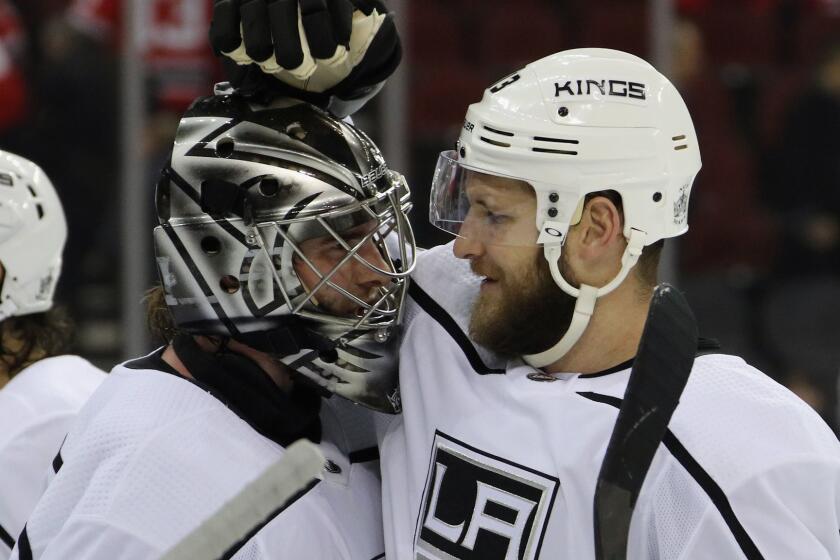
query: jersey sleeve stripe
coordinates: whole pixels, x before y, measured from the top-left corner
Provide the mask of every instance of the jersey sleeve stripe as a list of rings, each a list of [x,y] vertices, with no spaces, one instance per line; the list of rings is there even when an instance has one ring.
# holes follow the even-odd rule
[[[489,368],[480,357],[475,347],[453,318],[438,304],[412,279],[408,291],[410,297],[449,334],[462,350],[474,371],[480,375],[497,374],[504,374],[506,370]]]
[[[52,463],[53,471],[57,474],[63,465],[63,459],[61,455],[61,450],[60,448],[57,454]]]
[[[708,496],[719,512],[745,556],[749,560],[763,560],[763,556],[735,514],[724,491],[720,487],[696,460],[669,429],[663,439],[663,443],[670,453],[692,477]],[[620,410],[622,398],[591,392],[578,392],[577,394],[592,401],[612,406]]]
[[[17,543],[18,551],[18,556],[19,560],[33,560],[33,555],[27,532],[27,528],[25,525],[20,535]]]
[[[763,556],[737,517],[723,490],[716,484],[712,478],[691,455],[669,429],[662,441],[672,454],[706,492],[724,519],[745,556],[750,560],[763,560]]]
[[[0,524],[0,542],[4,543],[9,549],[14,548],[15,542],[13,538],[5,528]]]

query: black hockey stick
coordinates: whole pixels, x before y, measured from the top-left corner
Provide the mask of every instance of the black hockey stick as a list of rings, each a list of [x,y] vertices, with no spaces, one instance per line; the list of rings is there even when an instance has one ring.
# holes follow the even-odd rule
[[[636,501],[649,468],[688,380],[697,350],[698,336],[696,321],[686,300],[675,288],[667,284],[661,284],[655,289],[643,333],[622,403],[598,478],[594,501],[595,552],[597,560],[616,560],[626,558],[630,524]]]

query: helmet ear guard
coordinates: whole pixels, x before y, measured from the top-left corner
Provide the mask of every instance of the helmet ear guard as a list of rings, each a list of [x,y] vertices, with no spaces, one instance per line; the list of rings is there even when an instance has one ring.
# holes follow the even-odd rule
[[[377,147],[359,130],[312,106],[292,100],[280,100],[268,107],[255,106],[232,94],[198,100],[181,121],[169,166],[165,169],[157,191],[159,226],[154,232],[158,266],[170,310],[180,331],[228,337],[271,355],[320,386],[373,408],[394,412],[388,398],[396,384],[396,361],[390,354],[401,317],[400,310],[417,252],[406,213],[410,207],[408,187],[401,175],[389,171]],[[342,266],[373,268],[382,285],[369,294],[354,286],[344,286],[337,273]],[[334,248],[319,269],[300,246],[313,237]],[[364,311],[356,317],[325,308],[322,295],[327,291]],[[318,280],[315,285],[306,286],[297,268],[307,267]],[[361,253],[364,249],[380,256],[382,262],[375,266]]]
[[[557,53],[529,65],[486,90],[481,101],[469,107],[455,153],[442,153],[432,186],[432,223],[457,235],[472,212],[464,184],[450,180],[462,171],[512,179],[530,184],[536,195],[535,225],[536,234],[531,244],[542,245],[555,282],[565,292],[578,300],[572,325],[555,347],[524,359],[535,367],[543,367],[560,359],[577,341],[587,326],[597,298],[617,288],[636,264],[644,246],[687,232],[688,202],[692,183],[702,164],[692,119],[679,93],[669,81],[644,60],[629,54],[607,49],[578,49]],[[623,232],[627,245],[618,275],[603,287],[572,287],[562,276],[558,264],[569,229],[578,222],[587,193],[614,190],[621,196],[624,218]],[[485,236],[482,242],[507,244]]]

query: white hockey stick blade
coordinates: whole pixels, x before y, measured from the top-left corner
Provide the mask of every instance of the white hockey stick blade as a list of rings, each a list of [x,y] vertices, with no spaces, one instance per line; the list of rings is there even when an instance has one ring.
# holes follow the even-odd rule
[[[325,457],[316,445],[306,440],[298,440],[286,449],[281,459],[269,467],[259,476],[163,556],[161,560],[214,560],[227,557],[231,548],[250,537],[288,503],[304,491],[320,477],[325,464]]]

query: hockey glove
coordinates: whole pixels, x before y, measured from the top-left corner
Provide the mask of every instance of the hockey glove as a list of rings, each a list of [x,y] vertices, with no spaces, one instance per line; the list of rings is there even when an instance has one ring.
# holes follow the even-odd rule
[[[402,51],[394,20],[380,0],[215,0],[210,33],[210,42],[216,53],[233,61],[241,67],[230,77],[234,87],[249,93],[264,95],[268,92],[284,95],[294,95],[327,108],[339,116],[350,114],[375,95],[400,62]]]

